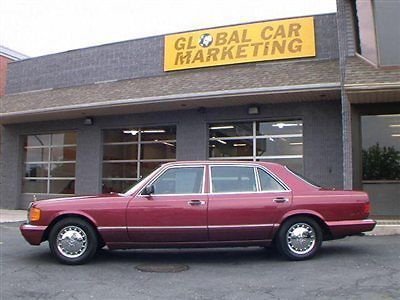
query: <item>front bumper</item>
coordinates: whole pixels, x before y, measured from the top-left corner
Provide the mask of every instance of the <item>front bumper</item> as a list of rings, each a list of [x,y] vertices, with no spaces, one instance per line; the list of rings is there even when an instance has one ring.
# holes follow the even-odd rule
[[[40,226],[27,224],[23,224],[20,226],[20,230],[23,236],[28,243],[32,245],[38,245],[42,242],[44,233],[47,227],[48,226]]]
[[[333,238],[338,238],[347,236],[351,235],[360,234],[360,233],[373,230],[376,224],[376,221],[370,219],[367,219],[363,220],[355,220],[337,221],[327,222],[327,224],[332,234]]]

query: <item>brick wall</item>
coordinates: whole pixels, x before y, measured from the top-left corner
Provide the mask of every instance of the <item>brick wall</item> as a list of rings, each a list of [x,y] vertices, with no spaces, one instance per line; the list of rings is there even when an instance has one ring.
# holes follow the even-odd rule
[[[10,64],[6,92],[11,93],[89,84],[101,81],[127,79],[166,75],[163,71],[164,40],[163,36],[152,37],[75,50],[30,59]],[[338,58],[336,19],[335,14],[315,15],[315,26],[317,50],[317,59],[334,59]]]
[[[12,61],[11,59],[5,57],[0,55],[0,97],[2,97],[5,93],[6,86],[7,68],[8,63]]]

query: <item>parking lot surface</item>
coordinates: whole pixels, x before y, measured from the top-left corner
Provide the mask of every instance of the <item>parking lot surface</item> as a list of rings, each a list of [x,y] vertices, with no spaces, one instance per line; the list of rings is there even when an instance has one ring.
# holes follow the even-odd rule
[[[19,223],[6,223],[0,225],[1,285],[0,299],[243,299],[400,299],[400,236],[379,236],[349,237],[341,240],[325,242],[319,254],[312,260],[300,262],[291,262],[283,260],[273,249],[249,248],[144,250],[114,251],[103,250],[90,264],[78,266],[68,266],[59,264],[50,254],[47,242],[38,247],[28,245],[23,239],[18,230]],[[145,265],[165,272],[171,264],[176,267],[185,266],[182,272],[169,273],[145,272],[136,269]]]

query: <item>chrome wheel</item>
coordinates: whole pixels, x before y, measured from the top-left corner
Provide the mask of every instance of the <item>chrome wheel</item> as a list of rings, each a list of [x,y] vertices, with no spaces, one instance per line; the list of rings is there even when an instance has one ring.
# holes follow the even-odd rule
[[[57,248],[60,253],[64,256],[70,258],[75,258],[79,257],[84,254],[87,248],[88,244],[88,240],[87,235],[84,230],[77,226],[66,226],[60,230],[57,236]]]
[[[288,247],[292,252],[297,254],[302,255],[309,253],[313,248],[316,242],[316,235],[315,231],[313,227],[306,223],[294,223],[287,231],[286,236],[286,240]]]

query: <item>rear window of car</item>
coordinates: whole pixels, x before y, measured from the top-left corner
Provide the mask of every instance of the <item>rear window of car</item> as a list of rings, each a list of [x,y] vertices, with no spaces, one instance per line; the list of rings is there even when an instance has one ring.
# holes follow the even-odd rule
[[[288,170],[296,176],[300,178],[300,179],[313,186],[319,188],[321,188],[321,186],[311,180],[307,178],[303,175],[291,169],[286,166],[287,171]]]
[[[269,174],[265,171],[259,168],[258,169],[258,174],[260,182],[260,185],[261,191],[281,191],[286,189],[276,180]]]

